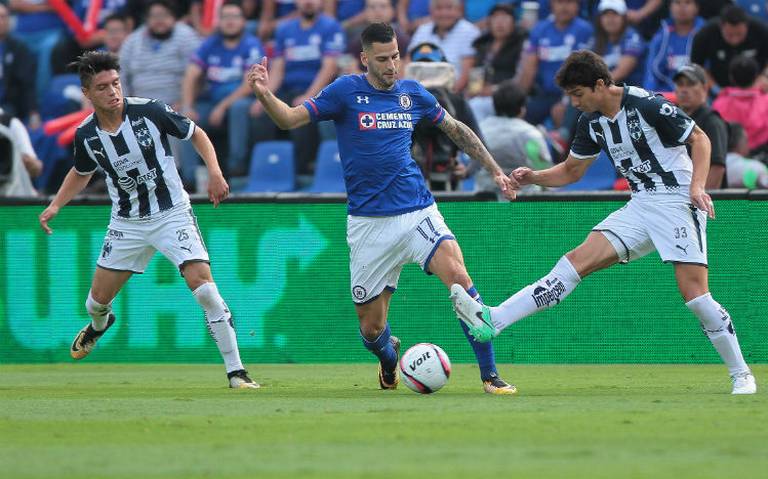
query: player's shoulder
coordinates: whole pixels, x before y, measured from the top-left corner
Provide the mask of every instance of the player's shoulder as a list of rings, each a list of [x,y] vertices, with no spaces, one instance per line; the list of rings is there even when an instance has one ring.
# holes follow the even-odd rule
[[[331,87],[335,90],[342,92],[346,91],[351,93],[353,89],[357,89],[367,87],[367,82],[364,77],[364,74],[346,74],[339,77],[325,88]]]
[[[79,124],[76,129],[75,136],[76,141],[81,141],[88,137],[96,135],[96,127],[95,114],[91,113],[85,118]]]
[[[125,97],[127,111],[125,112],[130,116],[149,116],[149,117],[167,113],[173,113],[172,107],[157,99],[141,97]]]

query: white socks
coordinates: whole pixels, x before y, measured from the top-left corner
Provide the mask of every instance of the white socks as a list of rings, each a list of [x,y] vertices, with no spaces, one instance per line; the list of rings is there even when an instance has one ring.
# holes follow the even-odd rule
[[[112,310],[111,304],[104,305],[99,303],[94,300],[90,291],[89,292],[85,305],[89,315],[92,319],[91,325],[95,331],[103,331],[107,325],[109,315]]]
[[[234,371],[244,369],[240,359],[236,336],[232,321],[232,316],[226,304],[220,295],[214,282],[207,282],[197,288],[193,293],[194,297],[204,310],[209,331],[217,345],[225,364],[227,373]]]
[[[713,298],[709,292],[686,303],[686,305],[699,319],[703,329],[727,367],[731,376],[749,373],[749,368],[745,362],[735,333],[729,313],[718,303]]]
[[[535,283],[527,286],[508,299],[497,307],[491,309],[492,322],[497,329],[502,330],[517,321],[532,314],[560,303],[564,298],[570,294],[582,280],[567,257],[563,255],[550,273]]]

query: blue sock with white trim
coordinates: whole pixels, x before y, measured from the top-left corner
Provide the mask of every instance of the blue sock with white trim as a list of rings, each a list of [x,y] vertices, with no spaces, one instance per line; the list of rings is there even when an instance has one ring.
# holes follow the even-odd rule
[[[362,342],[366,348],[379,358],[380,361],[383,368],[387,370],[391,370],[395,368],[397,364],[397,355],[393,346],[390,340],[391,334],[389,324],[387,324],[384,330],[379,336],[378,338],[372,341],[367,340],[361,333]]]
[[[492,374],[497,373],[494,350],[491,342],[483,343],[477,342],[469,333],[468,327],[463,321],[459,320],[461,326],[465,336],[473,350],[480,370],[481,379],[486,380],[490,378]],[[482,304],[482,300],[478,292],[474,286],[470,286],[467,292],[472,298]]]

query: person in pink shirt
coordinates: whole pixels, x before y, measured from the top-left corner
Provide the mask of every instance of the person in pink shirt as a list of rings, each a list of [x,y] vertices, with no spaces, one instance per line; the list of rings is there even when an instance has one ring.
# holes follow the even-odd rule
[[[758,63],[751,57],[740,55],[732,60],[729,66],[729,72],[733,86],[723,88],[711,107],[717,111],[725,121],[737,123],[744,127],[748,137],[750,150],[754,152],[768,147],[768,95],[755,85],[760,73]]]

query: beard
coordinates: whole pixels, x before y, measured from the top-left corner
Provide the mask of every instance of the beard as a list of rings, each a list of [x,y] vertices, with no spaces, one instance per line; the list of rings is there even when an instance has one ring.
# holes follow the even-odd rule
[[[228,34],[226,33],[221,32],[221,34],[222,38],[226,41],[234,41],[238,40],[242,37],[243,33],[243,31],[242,30],[237,32]]]
[[[318,12],[316,11],[303,11],[299,13],[303,19],[307,21],[312,21],[318,16]]]
[[[173,32],[173,27],[166,32],[156,32],[150,29],[147,30],[149,34],[153,39],[160,40],[167,40],[172,36]]]

